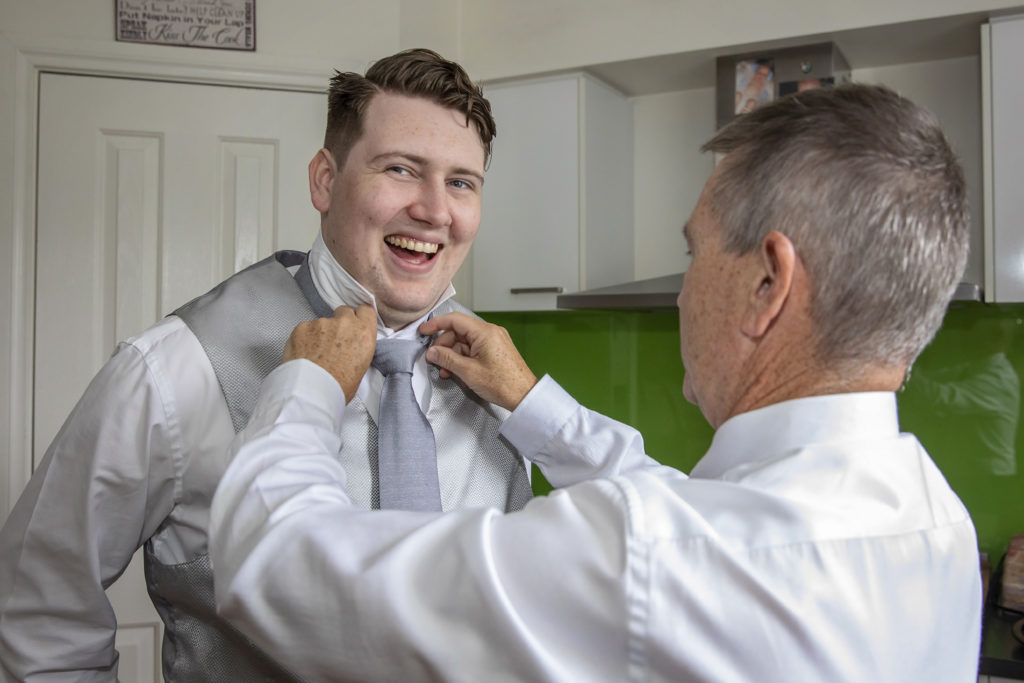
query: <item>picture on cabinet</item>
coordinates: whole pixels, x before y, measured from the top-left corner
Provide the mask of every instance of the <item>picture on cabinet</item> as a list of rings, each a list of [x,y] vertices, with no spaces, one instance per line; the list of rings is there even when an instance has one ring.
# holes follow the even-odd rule
[[[736,97],[734,113],[739,114],[748,113],[758,106],[771,101],[775,98],[774,80],[774,65],[771,59],[747,59],[736,62]]]

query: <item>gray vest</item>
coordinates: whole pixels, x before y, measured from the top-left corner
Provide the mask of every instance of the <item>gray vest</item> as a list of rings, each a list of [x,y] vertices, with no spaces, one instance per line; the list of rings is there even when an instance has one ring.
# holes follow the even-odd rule
[[[307,279],[302,289],[286,268],[302,264],[305,254],[284,250],[244,270],[174,312],[191,328],[209,357],[222,389],[236,433],[247,423],[263,378],[278,365],[287,338],[297,324],[331,312]],[[157,561],[148,542],[145,551],[145,567],[148,591],[165,625],[162,659],[166,682],[235,681],[301,681],[272,660],[215,612],[211,566],[206,554],[186,563],[168,566]],[[492,505],[511,511],[523,507],[532,495],[523,459],[498,435],[502,413],[454,381],[439,381],[437,368],[431,368],[432,394],[428,415],[437,439],[443,508]],[[347,407],[343,432],[344,444],[366,444],[365,451],[351,452],[346,460],[347,488],[354,503],[365,508],[378,508],[376,472],[376,427],[362,404],[355,398]],[[452,310],[469,311],[451,301],[438,308],[438,314]]]

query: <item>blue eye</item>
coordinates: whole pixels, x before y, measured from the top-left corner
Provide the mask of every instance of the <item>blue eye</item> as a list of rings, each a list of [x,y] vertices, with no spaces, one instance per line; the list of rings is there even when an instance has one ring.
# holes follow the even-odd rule
[[[459,189],[472,189],[472,185],[461,179],[451,180],[450,183],[451,185]]]

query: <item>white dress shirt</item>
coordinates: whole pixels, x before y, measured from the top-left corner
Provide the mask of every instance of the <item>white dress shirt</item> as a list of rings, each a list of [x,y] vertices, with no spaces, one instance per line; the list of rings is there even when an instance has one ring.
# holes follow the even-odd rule
[[[33,680],[36,672],[47,671],[46,680],[94,680],[113,680],[109,669],[114,661],[115,618],[105,592],[125,568],[138,548],[151,538],[156,559],[168,565],[190,561],[206,553],[210,500],[228,460],[227,448],[235,434],[218,380],[198,340],[178,316],[168,316],[137,336],[123,342],[93,380],[44,457],[0,533],[0,681]],[[322,297],[331,306],[373,303],[372,297],[333,260],[319,236],[311,249],[311,274]],[[374,420],[382,382],[379,372],[370,369],[358,390]],[[414,369],[414,388],[423,406],[429,405],[431,387],[424,359]],[[379,322],[378,337],[415,334],[416,323],[396,333]],[[455,293],[450,286],[438,303]],[[461,483],[448,481],[454,490],[461,490]],[[448,479],[461,474],[449,468]]]
[[[916,438],[898,431],[895,397],[890,393],[832,395],[790,401],[736,416],[721,426],[690,478],[645,456],[640,435],[630,428],[581,407],[548,377],[543,378],[506,421],[501,432],[560,489],[509,515],[490,508],[437,513],[355,511],[346,497],[337,426],[346,408],[337,382],[315,364],[300,359],[271,373],[212,504],[211,549],[219,608],[259,644],[314,680],[350,679],[392,681],[852,681],[975,681],[981,627],[981,586],[974,528],[968,514]]]

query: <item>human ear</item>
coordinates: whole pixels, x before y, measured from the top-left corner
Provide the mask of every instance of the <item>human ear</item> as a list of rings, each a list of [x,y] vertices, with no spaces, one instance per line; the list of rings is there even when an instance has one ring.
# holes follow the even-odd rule
[[[321,148],[309,163],[308,170],[311,201],[316,210],[322,213],[326,213],[330,206],[332,186],[337,170],[334,158],[330,151],[325,148]]]
[[[754,255],[751,282],[752,286],[746,312],[742,322],[742,333],[751,338],[759,338],[763,336],[782,312],[785,303],[791,292],[796,264],[795,248],[789,238],[774,229],[765,236]]]

